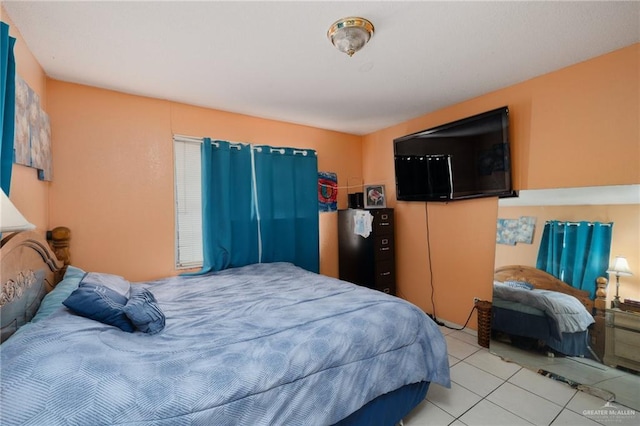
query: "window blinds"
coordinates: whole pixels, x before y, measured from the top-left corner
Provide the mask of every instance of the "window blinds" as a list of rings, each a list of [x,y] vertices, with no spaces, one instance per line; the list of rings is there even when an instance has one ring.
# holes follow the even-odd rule
[[[202,266],[203,260],[202,237],[201,179],[201,155],[200,151],[201,139],[174,136],[175,197],[176,267],[182,269]]]

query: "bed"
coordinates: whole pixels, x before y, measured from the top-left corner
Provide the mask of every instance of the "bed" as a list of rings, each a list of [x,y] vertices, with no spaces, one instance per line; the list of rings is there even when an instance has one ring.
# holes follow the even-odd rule
[[[510,265],[495,269],[492,308],[492,333],[494,337],[500,333],[507,336],[511,342],[520,345],[531,342],[541,349],[550,350],[557,355],[594,357],[589,330],[594,328],[596,311],[594,301],[589,298],[589,293],[575,288],[541,270],[531,267],[519,265]],[[603,298],[598,291],[598,297]]]
[[[124,278],[80,269],[69,264],[68,250],[53,233],[52,245],[66,260],[60,262],[39,235],[31,231],[10,235],[2,245],[2,324],[3,342],[1,346],[1,425],[28,424],[93,424],[180,425],[184,424],[247,425],[395,425],[424,399],[430,383],[450,386],[446,343],[436,324],[414,305],[390,295],[304,270],[288,263],[256,264],[201,276],[178,276],[142,283],[130,283],[130,302],[136,294],[150,294],[162,318],[162,326],[152,330],[137,328],[131,332],[85,317],[64,305],[93,279],[127,282]]]

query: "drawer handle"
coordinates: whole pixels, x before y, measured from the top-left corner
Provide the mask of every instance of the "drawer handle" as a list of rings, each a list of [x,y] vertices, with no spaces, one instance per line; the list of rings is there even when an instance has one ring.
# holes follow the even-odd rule
[[[389,288],[385,288],[384,287],[383,292],[388,294],[390,293],[390,289]]]
[[[389,244],[389,240],[387,239],[382,239],[381,242],[382,245],[387,245]]]
[[[389,272],[385,272],[379,274],[382,276],[387,276],[391,274],[391,272],[387,271]]]
[[[390,250],[390,247],[382,247],[381,246],[380,251],[386,251]]]
[[[387,220],[388,218],[388,214],[382,214],[381,217],[382,220]]]
[[[382,222],[381,221],[380,226],[389,226],[389,222]]]

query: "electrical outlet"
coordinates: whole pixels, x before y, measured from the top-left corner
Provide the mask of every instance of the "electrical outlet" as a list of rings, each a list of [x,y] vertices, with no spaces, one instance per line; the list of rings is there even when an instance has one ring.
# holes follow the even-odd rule
[[[473,300],[474,304],[475,304],[481,300],[477,297],[474,297]]]

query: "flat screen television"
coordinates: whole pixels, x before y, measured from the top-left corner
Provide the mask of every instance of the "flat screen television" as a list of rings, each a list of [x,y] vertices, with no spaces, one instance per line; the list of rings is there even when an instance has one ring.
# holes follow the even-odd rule
[[[518,196],[512,187],[512,181],[509,142],[509,112],[506,106],[395,139],[394,148],[396,195],[398,201],[450,201],[482,197],[507,197]]]

